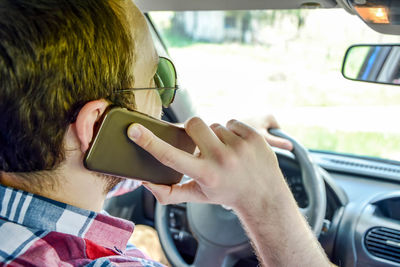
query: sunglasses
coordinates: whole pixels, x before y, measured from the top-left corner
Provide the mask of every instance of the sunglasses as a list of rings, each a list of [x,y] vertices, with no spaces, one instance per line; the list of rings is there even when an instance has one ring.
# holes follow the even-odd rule
[[[167,58],[163,57],[159,57],[158,67],[154,77],[154,82],[155,80],[156,87],[152,88],[130,88],[118,89],[113,92],[115,94],[134,91],[145,90],[157,90],[160,96],[163,107],[168,108],[174,100],[176,94],[176,90],[180,88],[177,84],[177,76],[175,67],[171,60]]]

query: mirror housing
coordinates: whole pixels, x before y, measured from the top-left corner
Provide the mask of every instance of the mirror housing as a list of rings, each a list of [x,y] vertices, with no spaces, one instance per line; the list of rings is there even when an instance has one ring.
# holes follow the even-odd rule
[[[382,44],[374,45],[362,44],[360,45],[354,45],[348,48],[345,55],[342,66],[342,75],[347,79],[358,81],[395,85],[400,85],[400,44]]]

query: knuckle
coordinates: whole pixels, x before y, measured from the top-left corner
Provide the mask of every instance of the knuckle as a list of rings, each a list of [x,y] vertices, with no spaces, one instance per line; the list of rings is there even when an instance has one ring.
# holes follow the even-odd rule
[[[164,165],[168,166],[172,166],[174,163],[174,159],[171,154],[170,150],[167,150],[163,152],[158,158],[159,161]]]
[[[275,117],[271,114],[270,114],[266,116],[266,120],[269,124],[270,127],[279,127],[278,123],[277,122]]]
[[[222,167],[224,169],[230,169],[236,166],[238,161],[237,158],[236,153],[235,153],[232,151],[231,150],[229,154],[225,149],[218,148],[214,148],[212,152],[213,157],[218,165]]]
[[[221,125],[216,123],[210,126],[212,130],[216,133],[221,133],[224,129],[225,128]]]
[[[231,170],[229,169],[234,169],[238,164],[239,163],[240,163],[238,159],[235,155],[230,155],[226,157],[225,157],[222,162],[222,163],[224,167],[225,168]]]
[[[266,120],[270,122],[274,121],[275,119],[273,115],[272,114],[268,114],[266,117]]]
[[[222,129],[222,125],[218,123],[212,123],[214,124],[210,125],[210,129],[211,128],[215,131],[221,130]]]
[[[144,133],[142,137],[140,139],[142,140],[141,145],[142,147],[146,149],[151,148],[154,144],[154,136],[151,135],[146,132],[147,133]]]
[[[248,146],[245,140],[241,139],[239,139],[239,141],[238,139],[236,143],[235,141],[234,147],[238,152],[239,154],[243,154],[248,148]]]
[[[249,129],[248,136],[247,134],[247,139],[251,142],[261,142],[259,141],[264,140],[264,138],[257,132],[255,130]]]
[[[226,125],[228,126],[226,127],[231,127],[238,123],[238,121],[234,119],[232,119],[228,121]]]
[[[224,152],[221,148],[215,147],[211,149],[211,152],[213,156],[218,163],[223,163],[226,157],[225,153]]]
[[[202,120],[201,119],[197,117],[194,117],[190,119],[186,122],[186,129],[191,130],[194,128],[195,128],[202,123]]]
[[[219,128],[217,127],[222,126],[218,123],[214,123],[209,126],[213,128]]]

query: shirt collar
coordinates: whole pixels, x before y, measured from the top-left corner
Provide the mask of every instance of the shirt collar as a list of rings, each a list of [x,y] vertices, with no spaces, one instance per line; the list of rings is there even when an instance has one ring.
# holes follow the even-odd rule
[[[132,222],[104,214],[82,209],[23,191],[0,185],[0,218],[34,229],[47,231],[49,232],[53,231],[88,239],[104,247],[125,251],[129,239],[133,231],[134,225]]]

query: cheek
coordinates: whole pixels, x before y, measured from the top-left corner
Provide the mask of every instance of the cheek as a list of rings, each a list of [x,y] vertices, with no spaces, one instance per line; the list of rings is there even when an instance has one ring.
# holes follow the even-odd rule
[[[161,118],[162,109],[162,105],[161,100],[157,91],[155,90],[145,90],[143,91],[136,91],[135,93],[135,97],[137,108],[138,111],[159,119]]]

